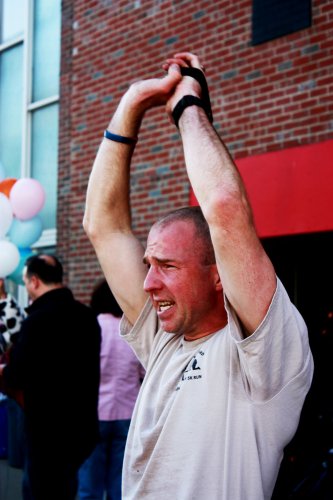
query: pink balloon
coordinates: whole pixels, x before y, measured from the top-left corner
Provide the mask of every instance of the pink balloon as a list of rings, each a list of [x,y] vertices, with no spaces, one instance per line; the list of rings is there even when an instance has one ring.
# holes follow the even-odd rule
[[[21,178],[14,184],[10,192],[10,201],[14,215],[20,220],[27,220],[33,217],[43,208],[45,201],[45,192],[41,184],[37,180],[30,178]]]

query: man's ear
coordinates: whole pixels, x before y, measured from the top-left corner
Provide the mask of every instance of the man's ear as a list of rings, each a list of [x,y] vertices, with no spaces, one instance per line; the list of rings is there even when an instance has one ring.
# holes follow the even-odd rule
[[[32,275],[30,279],[30,282],[34,289],[38,289],[40,285],[40,281],[38,277],[36,275]]]
[[[213,268],[214,278],[215,282],[215,286],[217,291],[222,291],[223,289],[221,281],[217,267],[216,263],[215,265],[214,263]]]

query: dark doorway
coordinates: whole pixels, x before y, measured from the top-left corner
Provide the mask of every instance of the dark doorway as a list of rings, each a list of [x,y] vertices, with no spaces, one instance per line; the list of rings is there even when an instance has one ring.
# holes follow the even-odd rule
[[[277,274],[285,286],[292,300],[303,316],[308,326],[310,342],[315,364],[315,370],[313,383],[305,402],[297,432],[291,443],[285,448],[285,456],[281,466],[273,497],[274,500],[298,499],[324,499],[333,498],[332,466],[333,456],[333,391],[332,387],[333,351],[333,232],[321,233],[274,238],[263,240],[263,244],[275,267]]]

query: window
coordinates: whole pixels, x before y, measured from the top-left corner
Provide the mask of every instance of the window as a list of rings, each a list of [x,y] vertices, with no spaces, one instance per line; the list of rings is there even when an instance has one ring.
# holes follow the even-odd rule
[[[252,45],[256,45],[310,26],[311,24],[311,0],[253,0],[252,21]]]
[[[36,247],[55,246],[56,240],[58,126],[60,55],[61,33],[61,0],[0,0],[0,161],[7,177],[31,177],[37,179],[45,189],[46,201],[40,215],[43,222],[43,234]]]

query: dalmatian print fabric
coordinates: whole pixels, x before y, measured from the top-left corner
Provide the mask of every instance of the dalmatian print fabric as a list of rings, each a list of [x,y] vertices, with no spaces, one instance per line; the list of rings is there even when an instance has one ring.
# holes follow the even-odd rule
[[[13,297],[9,293],[5,299],[0,299],[0,354],[5,352],[10,346],[13,340],[14,335],[19,332],[24,315]]]

